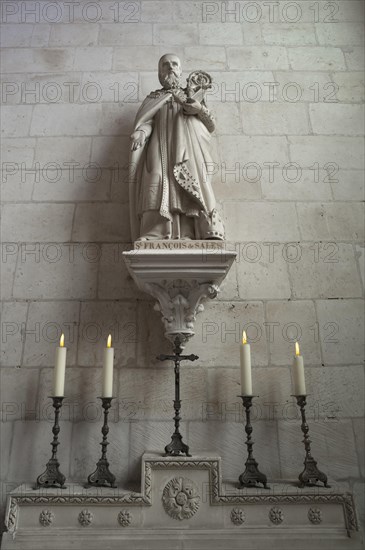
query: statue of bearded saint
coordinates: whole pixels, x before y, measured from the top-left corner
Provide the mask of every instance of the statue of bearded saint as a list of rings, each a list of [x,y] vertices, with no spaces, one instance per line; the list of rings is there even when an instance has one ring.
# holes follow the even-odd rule
[[[138,110],[131,139],[130,178],[130,208],[132,240],[181,239],[224,239],[224,227],[217,211],[208,167],[212,165],[212,159],[209,152],[210,136],[215,127],[213,116],[206,106],[202,88],[181,87],[180,82],[182,71],[179,58],[173,54],[166,54],[159,60],[158,73],[162,88],[149,94]],[[206,73],[199,72],[191,74],[203,74],[209,77]]]

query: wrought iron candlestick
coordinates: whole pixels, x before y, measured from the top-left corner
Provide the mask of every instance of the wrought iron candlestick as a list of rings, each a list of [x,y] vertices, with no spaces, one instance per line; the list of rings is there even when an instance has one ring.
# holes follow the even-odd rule
[[[107,436],[109,432],[108,421],[108,417],[109,411],[113,397],[100,397],[104,411],[104,423],[101,430],[103,436],[101,444],[102,448],[102,454],[97,464],[96,470],[88,476],[88,485],[97,486],[103,486],[117,488],[115,483],[116,477],[109,471],[109,463],[106,456],[108,443]]]
[[[65,488],[65,476],[60,472],[59,467],[60,465],[57,456],[57,448],[59,444],[58,435],[60,431],[59,420],[60,411],[64,397],[52,396],[53,404],[55,411],[55,415],[54,424],[52,430],[53,434],[52,449],[52,456],[46,465],[46,469],[37,479],[36,484],[36,488],[41,487],[54,487]]]
[[[239,477],[240,487],[258,487],[257,483],[262,483],[264,488],[267,488],[267,477],[259,471],[257,462],[253,456],[253,443],[251,436],[253,430],[250,419],[250,409],[252,405],[253,396],[240,395],[245,409],[246,419],[245,431],[247,435],[246,443],[248,452],[248,457],[245,464],[245,470]]]
[[[327,475],[320,471],[317,467],[317,463],[311,454],[311,441],[308,434],[309,430],[305,415],[306,395],[295,395],[296,400],[301,412],[301,429],[304,435],[303,443],[304,443],[306,454],[304,462],[304,470],[299,476],[299,487],[310,486],[315,485],[317,481],[323,482],[325,488],[331,487],[327,483]]]
[[[175,378],[175,393],[174,406],[175,414],[174,416],[175,430],[172,435],[171,442],[165,448],[165,455],[178,456],[184,455],[189,456],[189,447],[182,440],[182,436],[179,430],[180,420],[181,420],[180,411],[181,407],[180,392],[180,363],[182,360],[195,361],[199,357],[193,354],[189,355],[181,355],[182,351],[181,343],[178,337],[174,342],[174,355],[169,355],[161,354],[156,358],[161,361],[170,360],[174,361],[175,367],[174,366]]]

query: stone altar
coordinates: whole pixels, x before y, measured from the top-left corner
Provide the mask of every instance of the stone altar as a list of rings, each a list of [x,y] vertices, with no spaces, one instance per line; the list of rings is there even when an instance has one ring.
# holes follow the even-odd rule
[[[221,459],[217,454],[208,453],[191,457],[164,457],[158,453],[145,453],[142,459],[142,486],[140,492],[105,488],[86,488],[76,484],[68,484],[66,489],[47,489],[35,490],[30,486],[22,485],[9,495],[6,518],[8,532],[4,534],[2,550],[73,550],[81,548],[112,550],[137,550],[250,549],[265,550],[274,548],[304,550],[342,550],[363,548],[357,530],[357,522],[353,499],[350,493],[316,487],[299,489],[294,482],[282,483],[270,482],[271,489],[239,489],[237,482],[222,482]]]

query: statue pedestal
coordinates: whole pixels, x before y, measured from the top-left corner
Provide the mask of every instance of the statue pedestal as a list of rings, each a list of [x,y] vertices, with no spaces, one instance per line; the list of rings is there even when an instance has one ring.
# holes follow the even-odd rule
[[[226,250],[223,241],[166,241],[148,241],[136,242],[134,250],[123,253],[127,267],[138,288],[154,297],[157,301],[156,306],[160,311],[165,328],[165,335],[170,341],[175,342],[177,337],[182,347],[186,341],[194,335],[194,325],[197,314],[204,309],[203,302],[207,299],[216,297],[222,282],[225,278],[236,256],[236,252]]]
[[[282,550],[308,550],[308,548],[327,550],[362,549],[362,544],[357,529],[356,517],[352,495],[338,490],[317,487],[300,489],[293,483],[274,483],[270,480],[270,490],[258,489],[239,489],[236,482],[222,482],[219,456],[208,453],[192,457],[164,457],[156,453],[145,453],[142,459],[142,488],[140,493],[108,488],[84,488],[80,485],[69,483],[65,489],[34,489],[24,484],[9,494],[6,521],[8,530],[3,539],[3,550],[73,550],[81,548],[115,550],[196,550],[233,549]]]

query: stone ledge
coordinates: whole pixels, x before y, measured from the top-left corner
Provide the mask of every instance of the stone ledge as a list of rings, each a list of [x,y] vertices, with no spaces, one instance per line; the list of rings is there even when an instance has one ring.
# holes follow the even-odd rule
[[[328,531],[324,530],[311,536],[306,532],[293,532],[289,534],[287,530],[281,529],[275,529],[275,537],[271,532],[265,532],[261,529],[246,530],[243,538],[241,530],[239,533],[225,530],[207,530],[203,532],[196,530],[156,529],[140,530],[136,533],[109,530],[108,532],[88,533],[77,531],[68,531],[60,537],[47,537],[46,544],[44,535],[27,532],[20,534],[9,543],[10,536],[5,532],[2,549],[25,550],[51,549],[56,550],[79,550],[84,547],[90,550],[131,550],[186,550],[272,550],[276,548],[280,550],[331,550],[362,550],[363,546],[359,537],[349,539],[341,533],[334,534]],[[73,541],[72,545],[68,541],[71,537]]]
[[[140,493],[127,491],[121,488],[86,488],[77,484],[69,484],[66,489],[34,489],[29,485],[22,485],[9,494],[6,518],[8,532],[4,534],[3,550],[69,550],[87,546],[90,550],[99,549],[101,545],[109,550],[150,549],[155,550],[192,549],[248,549],[263,550],[275,548],[286,550],[294,547],[298,550],[307,549],[309,541],[313,549],[361,550],[361,541],[357,529],[356,515],[352,495],[341,490],[318,487],[299,489],[294,482],[272,484],[269,490],[258,488],[240,489],[236,482],[225,482],[222,490],[221,459],[216,453],[206,453],[192,457],[165,457],[157,453],[145,453],[142,459],[142,489]]]

